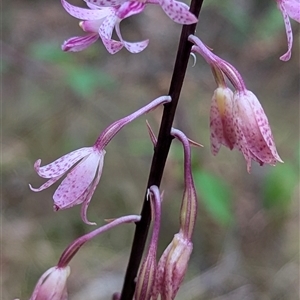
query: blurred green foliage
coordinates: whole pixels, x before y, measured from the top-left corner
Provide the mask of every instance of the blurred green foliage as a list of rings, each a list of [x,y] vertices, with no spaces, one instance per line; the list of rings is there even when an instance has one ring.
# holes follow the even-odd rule
[[[196,169],[193,173],[195,185],[199,196],[199,200],[202,201],[207,211],[218,224],[222,226],[227,226],[234,221],[234,217],[232,207],[232,196],[229,187],[223,179],[218,177],[203,170]]]

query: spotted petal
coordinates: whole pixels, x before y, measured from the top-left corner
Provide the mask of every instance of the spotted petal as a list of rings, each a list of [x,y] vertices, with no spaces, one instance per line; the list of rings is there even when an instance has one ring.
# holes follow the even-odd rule
[[[95,225],[97,224],[93,222],[89,222],[87,218],[87,210],[92,197],[99,182],[102,174],[103,165],[104,159],[100,160],[98,169],[96,177],[89,187],[82,195],[79,199],[79,201],[81,201],[83,203],[81,209],[81,217],[83,221],[84,222],[89,225]]]
[[[211,150],[214,156],[217,154],[221,146],[221,144],[231,149],[233,149],[236,140],[234,127],[233,126],[233,92],[228,88],[221,87],[216,89],[212,98],[210,113],[210,129],[211,133],[210,137],[211,143]]]
[[[167,15],[175,22],[181,24],[186,24],[186,25],[195,23],[199,20],[190,12],[189,11],[189,6],[188,6],[184,3],[174,0],[161,0],[159,1],[160,5]]]
[[[67,12],[72,16],[78,19],[83,20],[96,20],[101,19],[105,17],[111,12],[111,8],[105,8],[91,9],[83,8],[72,5],[66,1],[65,0],[61,0],[62,5]]]
[[[284,0],[283,2],[284,8],[285,6],[286,11],[290,18],[294,19],[295,21],[300,22],[300,1],[298,0]]]
[[[63,180],[61,184],[55,192],[53,196],[55,207],[56,205],[56,210],[61,209],[68,208],[78,204],[77,200],[85,191],[89,186],[94,179],[99,165],[100,161],[104,159],[104,151],[93,150],[93,152],[83,160],[73,169],[68,173],[67,177]]]
[[[105,7],[112,7],[120,5],[127,1],[128,0],[83,0],[87,3],[90,3],[94,5],[94,6]]]
[[[40,167],[41,161],[40,159],[35,162],[34,167],[39,176],[45,178],[51,178],[56,177],[62,175],[67,171],[77,162],[84,157],[92,153],[93,149],[92,147],[86,147],[84,148],[78,149],[63,156],[51,163],[42,167]]]
[[[134,53],[138,53],[142,51],[148,46],[149,40],[146,40],[138,42],[128,42],[123,39],[121,34],[120,29],[119,23],[117,23],[115,29],[118,36],[120,40],[124,46],[129,52]]]

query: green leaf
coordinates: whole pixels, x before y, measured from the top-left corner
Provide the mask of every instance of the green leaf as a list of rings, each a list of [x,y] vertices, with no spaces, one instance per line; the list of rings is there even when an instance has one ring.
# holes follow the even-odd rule
[[[265,182],[263,189],[263,204],[266,209],[270,210],[283,212],[287,210],[291,202],[292,196],[295,191],[296,185],[299,180],[297,172],[295,166],[288,163],[284,163],[276,166],[268,175]]]
[[[210,174],[199,170],[194,173],[194,179],[199,198],[203,203],[207,210],[211,215],[219,224],[224,226],[228,225],[232,222],[234,218],[231,207],[231,195],[229,187],[220,179]]]

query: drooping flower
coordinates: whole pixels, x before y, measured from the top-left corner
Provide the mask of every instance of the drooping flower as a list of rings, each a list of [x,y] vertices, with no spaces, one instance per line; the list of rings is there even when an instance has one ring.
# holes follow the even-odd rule
[[[30,185],[31,190],[38,192],[44,190],[52,185],[62,177],[67,174],[66,178],[64,179],[55,192],[53,196],[54,204],[54,210],[56,211],[69,208],[83,203],[81,212],[82,220],[86,223],[91,225],[96,223],[92,223],[87,220],[87,209],[93,194],[99,182],[102,172],[105,153],[105,149],[98,149],[96,145],[92,147],[87,147],[76,150],[63,156],[51,163],[42,167],[40,159],[35,162],[34,167],[39,176],[45,178],[50,179],[38,188],[34,188]]]
[[[219,87],[215,91],[212,100],[210,115],[211,143],[212,152],[215,156],[219,151],[221,144],[231,149],[235,148],[241,151],[246,159],[248,172],[250,172],[251,166],[251,160],[256,160],[261,166],[265,163],[273,165],[282,161],[277,152],[270,126],[266,115],[258,99],[252,92],[247,89],[243,80],[240,74],[232,65],[215,55],[204,45],[200,39],[194,36],[190,36],[189,40],[194,43],[192,50],[202,55],[207,62],[211,65],[215,79]],[[224,77],[225,75],[235,88],[234,94],[226,85]]]
[[[71,260],[76,254],[78,251],[84,244],[100,234],[117,226],[123,224],[127,223],[140,222],[141,217],[137,215],[127,215],[109,221],[109,223],[94,230],[76,239],[71,243],[67,247],[62,254],[57,265],[49,269],[41,276],[36,285],[32,295],[29,300],[68,300],[67,287],[67,279],[70,273],[70,267],[68,266]]]
[[[184,150],[184,176],[185,188],[182,201],[180,213],[180,229],[178,233],[174,235],[173,239],[163,253],[158,263],[156,271],[156,276],[151,299],[156,300],[160,294],[161,300],[174,300],[185,275],[190,257],[193,248],[192,237],[197,215],[197,197],[192,175],[191,170],[191,166],[190,143],[188,138],[180,131],[176,129],[172,129],[171,134],[178,139],[182,143]]]
[[[287,39],[288,47],[288,51],[283,55],[279,58],[283,61],[288,61],[291,57],[291,53],[293,41],[293,36],[291,24],[289,18],[291,18],[298,22],[300,22],[300,0],[276,0],[278,9],[281,11],[284,21]]]
[[[72,51],[74,52],[83,50],[98,40],[100,37],[104,45],[109,53],[114,54],[119,51],[124,47],[131,53],[136,53],[140,52],[146,48],[149,41],[145,40],[140,42],[128,42],[123,39],[120,30],[120,22],[124,19],[132,15],[137,14],[143,11],[145,7],[144,3],[131,1],[125,2],[121,5],[113,7],[100,7],[87,2],[90,9],[87,9],[74,6],[70,4],[65,0],[61,0],[62,5],[68,13],[74,17],[85,21],[80,22],[80,27],[89,34],[83,37],[73,37],[64,42],[61,48],[65,51]],[[119,39],[119,41],[112,39],[112,35],[114,28]]]
[[[39,176],[48,179],[40,188],[34,188],[30,185],[31,190],[38,192],[48,188],[64,176],[66,176],[53,195],[54,207],[55,211],[72,207],[76,205],[82,204],[81,215],[83,221],[87,224],[96,224],[87,221],[87,210],[92,197],[101,177],[103,166],[105,153],[104,149],[111,140],[124,126],[140,116],[154,109],[160,105],[171,101],[171,96],[161,96],[135,112],[113,123],[104,130],[98,138],[93,146],[79,149],[65,155],[51,163],[42,167],[40,159],[35,162],[34,167]]]
[[[66,282],[67,284],[67,279],[70,273],[70,266],[60,267],[55,266],[49,269],[41,276],[36,285],[32,295],[29,300],[66,300],[68,299]]]

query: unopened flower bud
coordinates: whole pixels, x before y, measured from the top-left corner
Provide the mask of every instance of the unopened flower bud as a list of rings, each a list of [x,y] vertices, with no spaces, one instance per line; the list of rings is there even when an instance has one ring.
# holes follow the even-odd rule
[[[56,266],[51,268],[44,273],[39,280],[34,290],[30,300],[67,300],[68,296],[67,295],[67,289],[66,287],[67,279],[70,273],[70,267],[68,266],[61,268]]]

